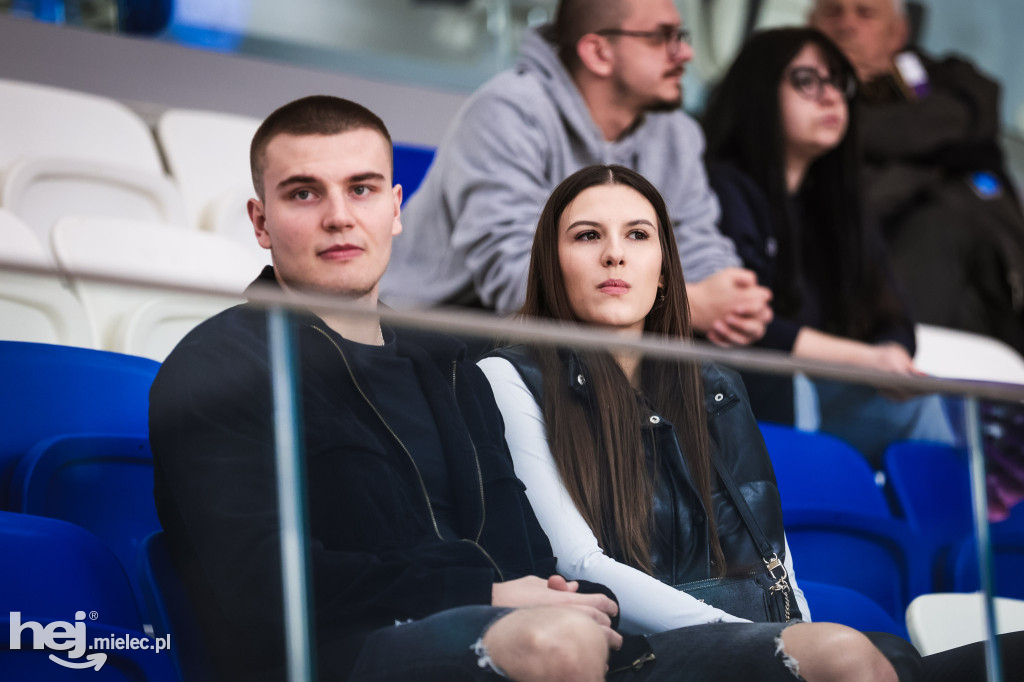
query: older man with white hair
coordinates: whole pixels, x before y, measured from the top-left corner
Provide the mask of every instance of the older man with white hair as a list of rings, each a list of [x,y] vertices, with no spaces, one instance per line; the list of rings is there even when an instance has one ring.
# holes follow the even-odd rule
[[[999,146],[999,85],[961,58],[949,57],[939,61],[908,45],[909,23],[904,0],[815,0],[809,16],[810,23],[833,39],[853,64],[862,82],[861,127],[866,164],[869,171],[867,191],[870,208],[881,221],[894,266],[917,321],[995,336],[1024,352],[1024,218]]]

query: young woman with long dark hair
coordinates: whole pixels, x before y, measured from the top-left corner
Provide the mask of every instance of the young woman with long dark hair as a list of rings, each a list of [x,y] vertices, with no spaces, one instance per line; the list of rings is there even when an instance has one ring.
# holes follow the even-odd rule
[[[905,375],[919,374],[912,361],[915,345],[913,322],[891,271],[880,234],[864,212],[860,181],[856,109],[849,104],[856,95],[857,81],[851,64],[823,34],[809,28],[784,28],[762,32],[749,39],[710,100],[705,116],[709,175],[722,207],[721,231],[732,238],[744,262],[773,293],[774,318],[759,345],[791,352],[799,357],[846,363]],[[855,444],[877,467],[886,444],[895,439],[914,438],[949,442],[953,435],[936,397],[899,401],[880,399],[874,389],[816,381],[821,427]],[[793,421],[793,400],[779,399],[792,393],[788,380],[745,376],[758,419]]]
[[[838,624],[747,622],[675,588],[681,584],[766,570],[764,556],[722,480],[725,475],[735,484],[789,578],[785,585],[790,619],[807,618],[807,604],[793,579],[782,523],[781,507],[771,463],[736,374],[713,365],[660,361],[632,354],[513,346],[481,361],[503,416],[516,471],[558,558],[558,572],[570,580],[585,579],[607,585],[619,600],[622,631],[645,635],[694,624],[720,628],[724,670],[751,670],[750,652],[781,643],[805,679],[894,679],[893,670],[867,638]],[[555,189],[542,213],[533,245],[524,316],[595,325],[632,337],[653,332],[685,342],[692,338],[685,288],[669,217],[658,191],[639,174],[621,166],[592,166],[574,173]]]

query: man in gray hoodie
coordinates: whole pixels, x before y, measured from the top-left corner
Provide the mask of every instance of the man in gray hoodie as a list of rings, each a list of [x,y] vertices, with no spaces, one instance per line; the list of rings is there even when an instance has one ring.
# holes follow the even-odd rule
[[[699,126],[681,110],[681,76],[693,53],[673,0],[562,0],[555,23],[527,33],[517,65],[488,82],[467,101],[439,146],[438,154],[424,182],[402,213],[407,233],[395,246],[391,269],[382,283],[382,299],[397,305],[451,304],[480,306],[504,313],[516,310],[523,303],[532,240],[541,209],[554,187],[570,173],[592,163],[617,163],[635,169],[652,181],[664,195],[679,245],[695,326],[713,341],[725,345],[750,343],[760,337],[771,315],[769,290],[757,285],[755,274],[741,268],[732,242],[718,232],[719,203],[709,188],[702,161],[704,142]]]

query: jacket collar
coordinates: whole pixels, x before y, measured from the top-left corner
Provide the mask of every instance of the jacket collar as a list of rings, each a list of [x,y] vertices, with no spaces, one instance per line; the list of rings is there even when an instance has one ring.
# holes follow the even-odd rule
[[[708,415],[713,416],[719,412],[727,405],[739,400],[736,384],[728,378],[718,366],[711,363],[702,363],[700,367],[705,405]],[[565,379],[571,392],[581,398],[589,398],[591,393],[589,372],[583,359],[578,351],[565,351],[563,358],[563,363],[566,369]]]
[[[439,333],[414,329],[402,329],[400,334],[395,334],[396,330],[383,324],[385,337],[389,331],[397,337],[398,349],[399,354],[407,356],[413,353],[424,351],[439,363],[449,363],[453,361],[464,361],[467,356],[467,349],[463,342],[454,337]],[[260,287],[272,287],[281,291],[281,284],[277,281],[273,266],[266,265],[255,280],[246,288],[244,295],[248,298],[254,289]],[[309,311],[296,312],[300,323],[315,324],[322,327],[327,333],[338,338],[343,338],[327,326],[320,317]],[[378,310],[392,310],[388,305],[378,302]]]

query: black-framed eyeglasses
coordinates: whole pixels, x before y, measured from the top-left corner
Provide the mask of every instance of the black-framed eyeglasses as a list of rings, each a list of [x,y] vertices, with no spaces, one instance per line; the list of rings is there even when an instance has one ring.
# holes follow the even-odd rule
[[[603,36],[622,36],[643,38],[660,45],[664,45],[670,57],[677,55],[683,43],[691,44],[691,33],[689,29],[682,27],[674,27],[666,26],[656,30],[648,31],[630,30],[614,28],[602,29],[593,33]]]
[[[845,99],[850,100],[855,96],[857,89],[857,82],[855,77],[851,74],[846,75],[830,74],[826,77],[822,76],[815,67],[804,66],[790,68],[786,74],[789,82],[796,92],[807,99],[813,101],[818,101],[823,97],[825,84],[832,85]]]

